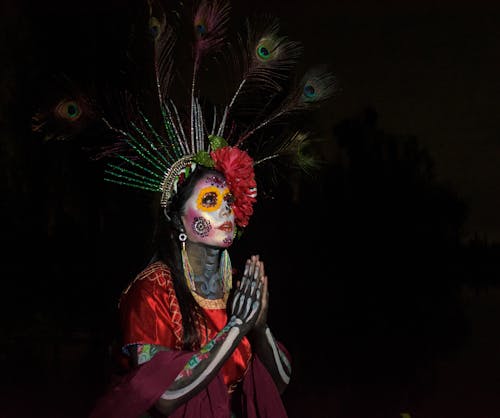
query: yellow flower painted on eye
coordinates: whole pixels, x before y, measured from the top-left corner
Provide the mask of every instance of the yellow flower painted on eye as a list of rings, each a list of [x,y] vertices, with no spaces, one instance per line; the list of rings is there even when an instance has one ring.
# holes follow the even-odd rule
[[[211,212],[219,209],[223,201],[223,197],[221,193],[219,188],[215,186],[209,186],[200,190],[197,200],[197,208],[203,211]]]

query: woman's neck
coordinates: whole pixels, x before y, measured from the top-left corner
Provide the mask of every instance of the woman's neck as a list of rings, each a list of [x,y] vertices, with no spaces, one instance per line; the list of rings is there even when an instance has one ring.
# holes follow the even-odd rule
[[[207,299],[218,299],[223,297],[223,285],[219,269],[221,250],[220,248],[212,247],[197,243],[187,242],[186,248],[190,264],[194,275],[193,279],[195,284],[195,289],[198,294]]]

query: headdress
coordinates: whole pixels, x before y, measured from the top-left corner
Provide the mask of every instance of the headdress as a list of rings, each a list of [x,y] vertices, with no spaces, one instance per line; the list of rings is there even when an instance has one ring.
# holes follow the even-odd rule
[[[128,186],[161,193],[161,205],[167,208],[179,184],[199,165],[213,168],[223,173],[234,198],[235,220],[238,226],[245,227],[252,213],[257,193],[254,168],[261,163],[271,163],[282,157],[302,165],[309,163],[302,151],[311,134],[297,125],[297,116],[311,109],[331,96],[334,91],[334,77],[322,66],[307,70],[298,78],[294,72],[302,51],[302,44],[281,35],[277,20],[265,17],[246,22],[245,30],[232,36],[228,29],[230,7],[227,0],[201,0],[187,19],[183,14],[188,11],[185,6],[167,13],[159,3],[149,2],[149,29],[151,44],[155,96],[158,112],[156,117],[135,106],[126,116],[124,126],[117,126],[104,115],[103,120],[108,128],[117,135],[116,142],[103,148],[98,157],[112,157],[107,166],[105,180]],[[215,78],[204,84],[201,79],[207,77],[207,69],[216,64]],[[187,73],[190,85],[182,89],[182,79]],[[206,98],[221,95],[230,90],[224,99]],[[190,27],[185,32],[186,19]]]

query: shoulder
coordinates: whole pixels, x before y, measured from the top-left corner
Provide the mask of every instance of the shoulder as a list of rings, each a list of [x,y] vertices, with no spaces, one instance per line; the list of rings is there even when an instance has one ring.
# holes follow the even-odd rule
[[[180,314],[180,309],[173,283],[173,279],[169,268],[163,261],[158,261],[150,264],[140,272],[121,294],[119,300],[118,307],[122,314],[126,315],[132,312],[144,314],[148,312],[157,315],[161,314],[169,317],[173,317],[174,323]]]
[[[170,270],[167,265],[162,262],[154,262],[143,269],[120,295],[118,307],[122,324],[124,345],[137,344],[150,344],[168,347],[180,347],[182,343],[182,317],[174,289]]]
[[[153,299],[169,301],[168,304],[171,305],[176,298],[171,272],[168,266],[163,261],[158,261],[148,265],[138,274],[122,292],[119,299],[118,307],[121,309],[124,303],[131,304],[135,304],[142,300],[152,297]]]
[[[122,295],[125,295],[135,288],[140,288],[146,291],[152,291],[160,289],[167,290],[172,287],[172,279],[169,267],[163,261],[157,261],[150,264],[139,273],[136,276],[122,293]]]

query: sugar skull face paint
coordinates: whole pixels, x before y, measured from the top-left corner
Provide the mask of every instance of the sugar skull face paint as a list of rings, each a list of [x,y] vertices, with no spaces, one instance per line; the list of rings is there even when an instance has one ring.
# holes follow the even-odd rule
[[[203,243],[207,245],[219,247],[229,247],[233,241],[235,225],[234,220],[234,213],[232,209],[233,199],[225,180],[223,176],[214,173],[210,173],[198,180],[189,199],[186,202],[182,219],[185,230],[189,240],[195,242]]]

